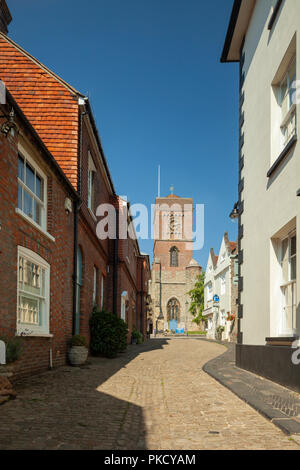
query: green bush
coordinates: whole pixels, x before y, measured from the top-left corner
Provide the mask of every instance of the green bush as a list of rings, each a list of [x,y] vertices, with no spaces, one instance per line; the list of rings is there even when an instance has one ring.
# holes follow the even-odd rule
[[[141,332],[139,331],[138,330],[134,324],[132,331],[132,338],[137,340],[137,344],[142,344],[144,340],[144,338]]]
[[[71,339],[70,341],[70,345],[71,347],[76,346],[82,346],[87,347],[87,342],[86,338],[80,335],[74,335]]]
[[[20,358],[22,351],[22,339],[19,337],[12,337],[10,338],[2,336],[0,338],[6,345],[6,362],[8,363],[12,363],[16,361]]]
[[[110,313],[103,310],[101,311],[94,307],[90,321],[91,343],[90,345],[92,353],[96,355],[103,355],[110,358],[116,357],[118,353],[124,351],[127,347],[128,326],[123,320]]]

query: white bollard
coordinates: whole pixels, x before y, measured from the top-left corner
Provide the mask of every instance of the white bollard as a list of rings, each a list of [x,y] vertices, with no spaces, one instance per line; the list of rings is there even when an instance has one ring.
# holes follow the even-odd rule
[[[6,346],[4,342],[5,341],[0,340],[0,365],[6,364]]]

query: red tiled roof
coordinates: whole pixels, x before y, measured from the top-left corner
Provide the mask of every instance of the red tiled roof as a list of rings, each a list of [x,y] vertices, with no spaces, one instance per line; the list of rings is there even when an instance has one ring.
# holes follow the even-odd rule
[[[230,249],[232,253],[237,247],[237,243],[235,242],[233,242],[229,241]]]
[[[83,96],[53,73],[21,48],[5,35],[0,32],[0,78],[5,84],[22,110],[58,163],[75,188],[77,187],[77,164],[78,142],[78,97]]]

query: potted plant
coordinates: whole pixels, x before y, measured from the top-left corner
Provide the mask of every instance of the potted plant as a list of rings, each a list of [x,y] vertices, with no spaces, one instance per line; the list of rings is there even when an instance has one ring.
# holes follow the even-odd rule
[[[131,344],[137,344],[138,338],[139,333],[135,325],[134,325],[132,330],[131,339]]]
[[[144,338],[141,332],[138,331],[135,325],[133,327],[131,341],[132,344],[142,344],[144,340]]]
[[[231,321],[230,322],[234,320],[235,318],[234,314],[233,314],[229,312],[227,312],[227,321]]]
[[[21,356],[22,350],[22,338],[14,336],[9,338],[5,336],[0,336],[0,340],[5,343],[6,355],[6,365],[0,365],[0,375],[8,378],[13,377],[16,365]]]
[[[71,365],[75,366],[79,366],[85,363],[87,359],[88,355],[87,341],[86,341],[85,337],[84,337],[80,335],[74,335],[71,339],[70,344],[70,348],[68,354],[69,360]]]

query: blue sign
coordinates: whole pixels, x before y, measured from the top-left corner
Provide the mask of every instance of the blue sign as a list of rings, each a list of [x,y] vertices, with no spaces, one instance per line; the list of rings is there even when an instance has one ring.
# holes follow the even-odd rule
[[[215,303],[218,303],[220,300],[218,295],[214,295],[213,300]]]

